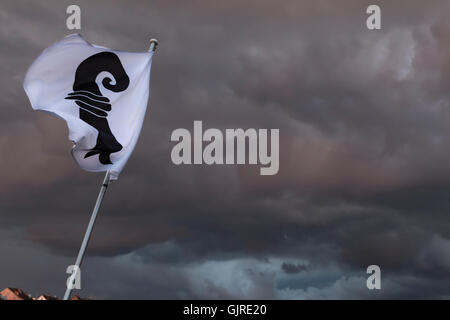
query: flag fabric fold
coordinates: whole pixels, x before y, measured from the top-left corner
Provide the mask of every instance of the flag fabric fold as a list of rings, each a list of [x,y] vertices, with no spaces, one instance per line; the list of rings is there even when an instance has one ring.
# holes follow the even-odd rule
[[[136,53],[113,50],[88,43],[78,33],[66,37],[44,50],[29,68],[24,80],[24,88],[34,110],[41,110],[49,112],[65,120],[69,129],[69,139],[73,142],[72,155],[80,167],[88,171],[99,172],[109,170],[111,180],[117,179],[135,147],[141,130],[148,103],[151,65],[153,52]]]

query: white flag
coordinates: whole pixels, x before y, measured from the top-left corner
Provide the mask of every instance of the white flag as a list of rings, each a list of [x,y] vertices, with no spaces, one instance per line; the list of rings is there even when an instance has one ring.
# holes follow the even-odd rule
[[[72,155],[82,169],[95,172],[110,170],[110,178],[116,180],[135,147],[141,130],[148,102],[150,73],[153,52],[134,53],[118,51],[90,44],[78,34],[68,36],[44,50],[29,68],[24,80],[24,88],[34,109],[48,111],[64,119],[69,127],[69,138],[74,144]]]

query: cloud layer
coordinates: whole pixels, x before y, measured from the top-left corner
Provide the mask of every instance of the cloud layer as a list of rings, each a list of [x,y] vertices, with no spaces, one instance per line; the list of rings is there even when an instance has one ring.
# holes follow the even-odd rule
[[[295,299],[328,298],[449,298],[450,258],[450,125],[450,59],[448,1],[435,1],[432,6],[421,1],[382,1],[382,31],[366,30],[365,1],[245,1],[222,2],[194,1],[169,4],[164,1],[135,1],[81,2],[83,36],[92,43],[123,50],[144,51],[150,38],[157,37],[161,43],[154,58],[149,110],[138,145],[118,182],[108,190],[82,270],[82,295],[103,298],[272,298]],[[0,10],[0,105],[0,286],[16,286],[35,293],[63,294],[66,267],[74,261],[102,176],[81,171],[71,159],[66,126],[59,119],[31,110],[21,84],[28,66],[42,50],[69,33],[65,26],[67,1],[5,1]],[[280,128],[280,170],[277,176],[260,176],[257,166],[174,166],[170,159],[170,133],[177,128],[192,129],[193,120],[202,120],[205,128]],[[365,268],[372,263],[382,266],[382,291],[367,291]]]

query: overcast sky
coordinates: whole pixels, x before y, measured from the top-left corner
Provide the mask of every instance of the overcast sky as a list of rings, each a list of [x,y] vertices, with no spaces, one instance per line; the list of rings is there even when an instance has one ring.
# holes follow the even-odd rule
[[[66,267],[74,263],[103,175],[84,172],[72,160],[65,122],[45,113],[33,111],[22,87],[25,71],[42,50],[71,32],[66,29],[67,5],[77,3],[82,9],[82,36],[91,43],[127,51],[146,51],[150,38],[158,38],[160,45],[153,59],[150,104],[138,145],[118,180],[108,189],[82,269],[82,296],[97,298],[267,298],[298,299],[331,298],[450,298],[450,90],[450,1],[376,1],[382,8],[382,30],[370,32],[365,25],[367,6],[375,1],[348,0],[306,1],[297,0],[181,1],[42,1],[2,0],[0,12],[0,287],[19,287],[34,295],[45,293],[61,296],[65,291]],[[176,166],[170,160],[172,130],[179,128],[192,130],[193,120],[203,120],[203,128],[280,128],[280,170],[276,176],[259,176],[259,166]],[[382,268],[382,289],[376,292],[367,290],[365,269],[373,263]]]

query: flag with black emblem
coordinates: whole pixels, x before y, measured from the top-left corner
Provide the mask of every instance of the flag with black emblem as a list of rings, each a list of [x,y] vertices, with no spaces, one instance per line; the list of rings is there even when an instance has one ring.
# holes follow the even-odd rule
[[[153,52],[133,53],[113,50],[88,43],[78,33],[66,37],[45,50],[41,54],[28,69],[24,82],[24,88],[34,109],[50,112],[66,120],[69,130],[69,138],[74,144],[72,155],[82,169],[96,172],[109,170],[111,179],[116,179],[125,165],[135,146],[141,130],[147,106],[149,93],[150,72]]]

